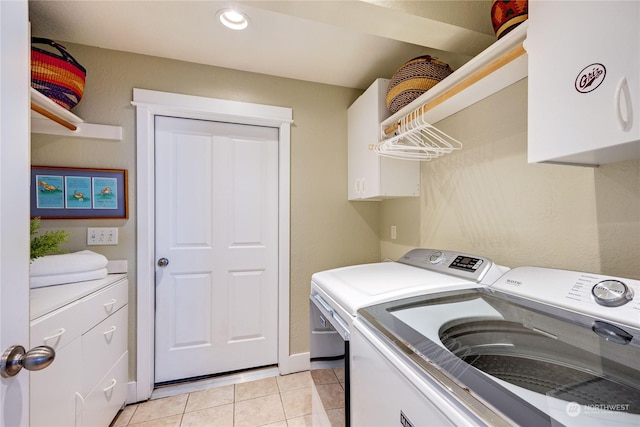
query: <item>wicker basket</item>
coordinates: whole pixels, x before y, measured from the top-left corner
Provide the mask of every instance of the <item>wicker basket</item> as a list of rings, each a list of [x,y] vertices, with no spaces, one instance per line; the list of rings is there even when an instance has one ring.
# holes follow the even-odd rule
[[[492,0],[491,15],[492,25],[497,38],[499,39],[511,31],[521,23],[528,19],[528,0]]]
[[[428,55],[424,55],[410,60],[397,70],[389,82],[387,90],[386,101],[387,107],[393,114],[413,101],[453,72],[449,65]]]
[[[67,51],[65,47],[49,39],[33,37],[31,52],[31,86],[64,108],[68,110],[76,106],[83,96],[85,83],[86,71]],[[35,47],[34,44],[43,44],[55,49],[60,53],[57,53]]]

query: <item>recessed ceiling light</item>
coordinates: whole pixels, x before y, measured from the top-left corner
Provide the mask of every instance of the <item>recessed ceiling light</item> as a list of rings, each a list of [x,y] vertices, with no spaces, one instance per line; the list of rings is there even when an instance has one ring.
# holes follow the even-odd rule
[[[234,30],[243,30],[247,28],[249,23],[248,16],[242,12],[232,9],[225,9],[219,11],[217,15],[221,23],[227,27]]]

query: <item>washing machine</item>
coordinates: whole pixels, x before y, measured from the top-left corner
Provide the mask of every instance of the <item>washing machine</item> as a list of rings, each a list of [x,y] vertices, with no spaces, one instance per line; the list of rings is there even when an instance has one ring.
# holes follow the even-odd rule
[[[310,299],[311,349],[311,361],[323,358],[344,357],[345,373],[345,424],[350,426],[350,348],[349,343],[356,314],[358,309],[374,304],[406,297],[439,291],[471,288],[491,284],[509,268],[494,264],[489,258],[446,250],[420,248],[409,251],[397,261],[373,263],[350,266],[319,272],[312,275]]]
[[[536,267],[518,267],[507,272],[491,286],[426,294],[382,303],[360,309],[352,331],[351,353],[352,421],[357,426],[383,426],[397,424],[400,419],[403,426],[441,425],[506,426],[640,426],[640,281],[597,274]]]

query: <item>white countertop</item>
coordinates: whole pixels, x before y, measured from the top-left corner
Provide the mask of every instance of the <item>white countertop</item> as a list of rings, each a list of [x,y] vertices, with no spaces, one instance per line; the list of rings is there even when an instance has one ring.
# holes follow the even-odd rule
[[[73,302],[105,287],[125,279],[128,274],[109,274],[105,278],[95,280],[51,286],[33,289],[30,290],[30,320],[32,321],[57,309]]]

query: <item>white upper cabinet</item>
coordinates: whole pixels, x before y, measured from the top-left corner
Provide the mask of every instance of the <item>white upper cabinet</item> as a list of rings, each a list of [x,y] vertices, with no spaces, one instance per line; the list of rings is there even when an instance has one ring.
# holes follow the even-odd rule
[[[414,161],[400,160],[379,156],[372,147],[380,141],[380,123],[390,115],[386,107],[385,101],[388,79],[377,79],[348,109],[348,200],[378,200],[395,197],[419,197],[420,162]]]
[[[529,56],[528,90],[528,162],[551,162],[590,165],[640,158],[640,1],[544,1],[534,0],[529,2],[529,26],[526,46]]]

